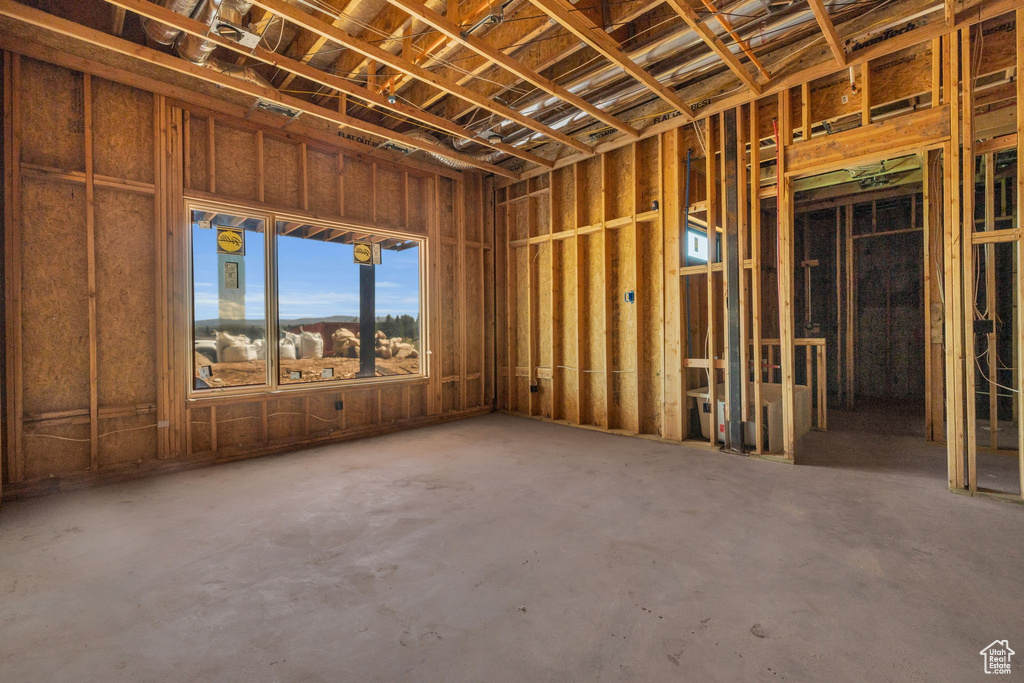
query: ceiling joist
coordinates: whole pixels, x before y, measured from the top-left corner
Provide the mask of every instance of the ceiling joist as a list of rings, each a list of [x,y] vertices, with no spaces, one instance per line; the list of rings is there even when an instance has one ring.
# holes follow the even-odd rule
[[[840,42],[833,23],[823,3],[823,0],[808,0],[808,3],[825,38],[837,62],[841,66],[846,66],[846,54]]]
[[[205,39],[230,50],[249,55],[258,60],[369,103],[412,119],[454,136],[477,142],[508,154],[541,165],[552,166],[551,161],[503,143],[493,143],[480,139],[470,130],[418,108],[398,102],[390,103],[384,95],[336,76],[320,71],[308,65],[259,47],[250,50],[209,30],[207,25],[189,18],[146,0],[105,0],[112,5],[160,22]]]
[[[627,56],[616,41],[602,28],[578,11],[566,0],[529,0],[565,28],[645,86],[653,93],[679,111],[685,121],[693,120],[692,109],[669,87],[659,81]]]
[[[172,70],[243,94],[277,103],[306,114],[412,148],[434,153],[507,178],[518,179],[520,174],[443,147],[425,142],[377,125],[327,109],[281,93],[273,89],[248,82],[126,40],[102,32],[10,0],[0,0],[0,14],[36,27]]]
[[[609,126],[635,138],[639,137],[638,131],[622,121],[525,66],[516,60],[469,33],[464,33],[461,28],[430,9],[417,0],[388,0],[391,4],[401,8],[415,18],[437,29],[450,39],[509,71],[525,81],[546,92],[557,97],[583,111]]]
[[[667,2],[686,23],[700,38],[729,68],[752,93],[760,94],[763,89],[750,72],[740,63],[739,59],[710,28],[707,24],[703,22],[692,7],[684,0],[667,0]]]
[[[457,97],[467,100],[484,109],[518,123],[563,144],[586,154],[593,154],[593,147],[581,142],[570,136],[553,129],[491,99],[432,72],[403,58],[353,36],[329,23],[319,19],[288,4],[282,0],[254,0],[255,4],[301,27],[347,47],[375,61],[424,81],[437,88]]]

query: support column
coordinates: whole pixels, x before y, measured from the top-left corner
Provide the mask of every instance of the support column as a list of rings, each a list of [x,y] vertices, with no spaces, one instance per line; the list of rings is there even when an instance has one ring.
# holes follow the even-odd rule
[[[726,264],[726,314],[728,347],[727,374],[729,404],[727,424],[726,447],[734,451],[743,451],[742,411],[744,375],[741,361],[743,341],[740,334],[740,306],[741,270],[738,219],[737,109],[730,109],[723,113],[724,135],[724,177],[725,181],[724,228]]]
[[[374,377],[376,373],[375,366],[375,264],[366,265],[362,263],[359,267],[360,271],[360,304],[359,327],[360,349],[360,366],[357,377]]]

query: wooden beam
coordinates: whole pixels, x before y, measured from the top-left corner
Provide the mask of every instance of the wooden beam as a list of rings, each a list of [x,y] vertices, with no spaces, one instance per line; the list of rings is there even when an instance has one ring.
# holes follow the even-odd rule
[[[846,55],[835,29],[834,25],[824,5],[823,0],[808,0],[808,3],[838,65],[841,66],[846,66]]]
[[[254,4],[258,5],[300,26],[362,54],[371,59],[426,82],[435,87],[457,97],[469,101],[482,108],[509,119],[565,145],[587,154],[593,154],[593,148],[565,134],[561,133],[487,97],[376,46],[363,41],[332,25],[294,7],[281,0],[255,0]]]
[[[667,2],[708,47],[717,55],[751,92],[759,95],[763,89],[750,72],[740,63],[739,59],[709,27],[700,18],[692,7],[684,0],[667,0]]]
[[[210,32],[208,26],[146,0],[106,0],[112,5],[129,10],[143,17],[147,17],[210,41],[224,48],[249,55],[260,61],[277,67],[338,91],[346,96],[350,95],[382,108],[421,122],[445,132],[475,142],[540,165],[552,166],[551,161],[503,143],[491,143],[477,136],[473,131],[416,107],[399,102],[390,103],[386,97],[370,87],[362,87],[350,81],[260,47],[248,50],[236,42]]]
[[[557,97],[606,124],[634,138],[639,138],[639,132],[632,127],[531,69],[477,37],[470,34],[464,34],[461,28],[417,0],[387,0],[392,4],[403,9],[413,17],[435,28],[452,40],[466,47],[536,87]]]
[[[681,113],[684,122],[693,121],[692,109],[669,87],[660,83],[657,79],[626,56],[617,42],[603,29],[594,23],[565,0],[529,0],[535,5],[568,30],[634,78]]]
[[[519,174],[495,165],[479,161],[472,157],[351,117],[345,116],[330,110],[278,92],[274,89],[250,83],[191,63],[187,61],[104,33],[9,0],[0,0],[0,15],[121,54],[209,82],[227,89],[278,103],[315,117],[358,130],[411,147],[461,161],[481,169],[510,178],[519,178]]]

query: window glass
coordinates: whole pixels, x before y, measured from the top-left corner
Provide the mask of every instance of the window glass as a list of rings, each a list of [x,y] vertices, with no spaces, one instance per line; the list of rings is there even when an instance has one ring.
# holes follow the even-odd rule
[[[419,327],[420,285],[419,242],[300,222],[281,220],[277,221],[277,256],[279,384],[285,385],[369,377],[419,374],[421,369]],[[355,263],[356,255],[368,256],[366,265]],[[359,324],[366,313],[369,326]]]
[[[264,223],[262,219],[194,209],[191,213],[193,330],[193,387],[197,390],[213,388],[265,385],[267,381]]]

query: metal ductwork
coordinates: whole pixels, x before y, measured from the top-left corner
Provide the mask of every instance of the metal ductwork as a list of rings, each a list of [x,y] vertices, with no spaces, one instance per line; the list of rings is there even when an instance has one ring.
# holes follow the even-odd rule
[[[179,56],[198,65],[205,65],[216,47],[215,43],[191,34],[182,33],[175,42],[175,48]],[[193,19],[211,27],[220,14],[222,0],[202,0]]]
[[[141,21],[147,36],[155,42],[164,45],[171,45],[182,32],[178,29],[148,18],[143,17]],[[159,0],[158,4],[168,9],[185,16],[191,16],[200,0]]]

